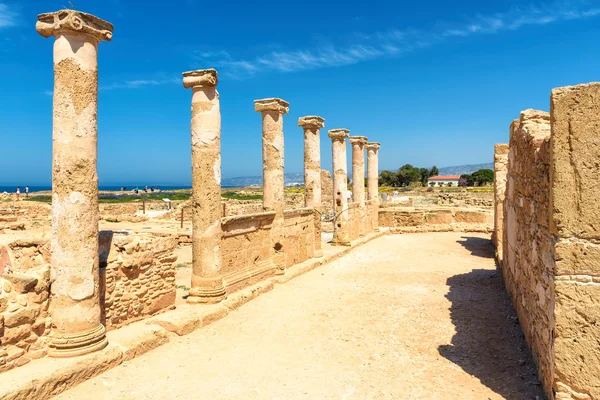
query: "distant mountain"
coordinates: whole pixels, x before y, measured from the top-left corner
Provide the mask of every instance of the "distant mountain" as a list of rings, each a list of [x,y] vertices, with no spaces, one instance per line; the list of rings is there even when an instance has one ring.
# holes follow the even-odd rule
[[[263,182],[263,176],[249,176],[245,177],[222,178],[222,187],[241,187],[258,186],[262,186]],[[304,178],[303,173],[285,173],[284,176],[284,181],[286,186],[303,185],[304,183]]]
[[[456,175],[469,174],[478,170],[483,169],[493,169],[493,163],[485,163],[483,164],[464,165],[458,166],[454,166],[439,168],[439,175]]]

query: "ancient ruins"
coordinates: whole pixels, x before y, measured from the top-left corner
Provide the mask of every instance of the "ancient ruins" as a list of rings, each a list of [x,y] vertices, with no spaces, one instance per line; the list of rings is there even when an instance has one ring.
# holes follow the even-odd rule
[[[168,342],[170,337],[186,335],[217,320],[274,287],[344,255],[356,247],[387,234],[470,232],[491,235],[496,260],[548,399],[600,399],[600,307],[600,248],[598,191],[595,181],[600,155],[600,83],[553,89],[549,113],[527,109],[510,126],[509,143],[494,146],[494,192],[431,191],[379,194],[379,144],[342,128],[327,130],[332,146],[332,174],[322,169],[320,138],[326,119],[315,115],[300,116],[296,134],[304,133],[304,191],[287,189],[284,180],[284,116],[291,105],[280,97],[254,100],[254,111],[261,115],[263,183],[261,200],[224,199],[221,184],[221,120],[217,70],[206,69],[183,72],[183,87],[191,90],[191,144],[192,192],[189,200],[99,205],[97,162],[98,44],[112,39],[113,25],[92,15],[70,9],[39,15],[36,30],[44,37],[54,37],[54,83],[51,205],[17,200],[3,202],[0,211],[0,374],[1,399],[42,398],[54,395]],[[61,373],[54,375],[47,365],[59,365]],[[348,160],[352,169],[349,187]]]
[[[321,170],[320,131],[326,119],[316,116],[303,117],[297,122],[305,137],[304,166],[306,187],[302,205],[288,209],[284,192],[283,116],[288,113],[289,103],[277,98],[255,100],[255,110],[262,118],[263,168],[264,184],[262,205],[242,208],[232,213],[225,212],[221,197],[221,124],[217,71],[212,69],[183,72],[183,86],[192,92],[191,120],[192,194],[187,217],[192,223],[190,239],[181,230],[153,232],[99,230],[98,180],[96,170],[97,146],[97,105],[98,89],[97,50],[100,41],[112,39],[112,24],[74,9],[39,15],[37,30],[44,37],[54,36],[55,89],[54,93],[52,227],[49,238],[32,239],[27,233],[6,236],[1,242],[0,284],[0,372],[11,370],[43,357],[74,357],[101,350],[110,343],[105,333],[175,308],[186,311],[176,296],[176,246],[192,242],[192,266],[186,302],[192,305],[223,303],[233,293],[269,278],[286,275],[289,268],[323,256],[321,233],[322,214],[333,209],[333,198],[322,200],[322,183],[328,180]],[[348,246],[355,240],[374,231],[377,208],[377,143],[369,147],[369,200],[365,201],[364,179],[355,179],[353,202],[346,198],[346,130],[338,130],[339,138],[334,147],[334,182],[327,183],[337,188],[335,215],[338,225],[336,237],[344,237],[339,243]],[[103,205],[103,219],[123,222],[148,221],[146,216],[123,218],[123,213],[137,213],[137,207]],[[353,150],[352,166],[355,176],[365,176],[364,137]],[[3,218],[11,232],[26,226],[16,225],[19,216],[8,215]],[[154,323],[164,327],[165,323],[159,318]]]

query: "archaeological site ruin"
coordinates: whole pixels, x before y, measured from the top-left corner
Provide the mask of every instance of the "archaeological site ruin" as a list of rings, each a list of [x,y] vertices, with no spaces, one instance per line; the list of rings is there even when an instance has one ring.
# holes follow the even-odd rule
[[[261,199],[224,199],[221,181],[221,115],[218,71],[212,68],[183,72],[181,96],[191,95],[190,133],[192,184],[191,199],[150,203],[99,204],[98,171],[98,44],[112,41],[113,25],[95,16],[74,10],[39,14],[36,29],[41,36],[54,39],[54,70],[51,203],[16,201],[0,202],[0,399],[50,398],[213,322],[231,317],[230,313],[277,286],[357,251],[356,247],[393,237],[423,237],[433,246],[442,233],[476,233],[492,239],[470,238],[489,247],[511,302],[537,373],[536,380],[548,399],[600,400],[600,208],[595,178],[600,157],[600,83],[553,89],[550,99],[550,112],[527,109],[510,126],[508,144],[494,145],[494,192],[440,191],[406,192],[390,200],[379,184],[379,152],[382,145],[348,129],[327,127],[324,116],[304,115],[285,135],[303,135],[304,191],[293,192],[284,183],[284,120],[293,105],[280,98],[255,99],[256,140],[262,140],[262,195]],[[321,163],[321,139],[326,128],[332,147],[331,174]],[[381,278],[395,284],[393,295],[401,296],[400,282],[388,270]],[[367,297],[378,299],[391,294],[372,290]],[[363,285],[359,274],[345,290]],[[427,314],[429,306],[424,301],[417,315]],[[366,257],[356,256],[357,262],[367,264]],[[364,367],[381,355],[371,355]],[[473,258],[484,256],[471,249]],[[468,352],[485,352],[479,347]],[[450,304],[452,292],[445,294]]]

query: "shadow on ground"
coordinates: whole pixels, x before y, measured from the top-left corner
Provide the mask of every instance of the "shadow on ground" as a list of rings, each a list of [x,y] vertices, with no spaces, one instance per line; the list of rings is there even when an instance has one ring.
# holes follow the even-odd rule
[[[477,237],[466,236],[462,236],[461,240],[457,240],[457,242],[471,252],[471,255],[486,258],[494,258],[494,246],[491,240],[483,238]]]
[[[446,296],[451,302],[451,318],[456,330],[451,345],[439,346],[439,353],[478,379],[485,385],[506,399],[512,400],[541,399],[545,398],[516,316],[504,287],[501,273],[496,270],[481,270],[453,276],[446,281],[450,289]],[[488,251],[483,239],[468,238],[460,244],[483,257],[490,257],[482,254],[486,251],[492,254],[493,248]]]

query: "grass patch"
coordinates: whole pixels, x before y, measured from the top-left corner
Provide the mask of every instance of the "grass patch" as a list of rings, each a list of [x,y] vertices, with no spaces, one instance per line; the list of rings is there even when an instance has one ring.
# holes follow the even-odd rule
[[[238,192],[234,192],[228,191],[230,192],[225,192],[221,194],[221,197],[226,199],[241,200],[260,200],[264,197],[263,196],[259,194],[253,195],[243,195],[236,193]]]
[[[158,192],[156,193],[144,193],[139,195],[129,194],[100,194],[98,200],[100,204],[116,204],[136,202],[142,202],[143,200],[150,201],[162,201],[163,198],[167,198],[173,201],[183,201],[187,200],[191,197],[191,193],[181,192]],[[35,195],[23,200],[38,202],[51,203],[52,199],[51,195]]]
[[[191,288],[187,286],[183,285],[176,285],[176,289],[181,289],[185,291],[189,291]]]

